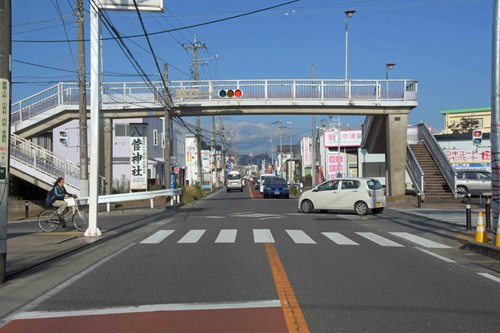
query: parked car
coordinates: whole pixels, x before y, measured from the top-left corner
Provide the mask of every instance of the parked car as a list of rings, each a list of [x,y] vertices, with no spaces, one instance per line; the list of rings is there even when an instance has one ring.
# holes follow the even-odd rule
[[[243,190],[243,181],[242,177],[240,173],[236,171],[232,171],[228,173],[226,183],[227,192],[229,192],[232,190],[238,190],[242,192]]]
[[[310,213],[317,209],[323,212],[330,210],[353,210],[357,215],[366,215],[370,210],[375,214],[381,213],[386,205],[386,201],[385,190],[377,179],[369,178],[338,178],[340,179],[326,181],[317,186],[312,189],[305,192],[300,196],[298,203],[298,208],[305,213]]]
[[[259,191],[262,195],[264,193],[264,189],[266,181],[273,178],[280,178],[274,174],[265,174],[260,176],[259,185]]]
[[[472,195],[478,195],[484,192],[492,192],[492,181],[491,172],[483,170],[458,170],[457,175],[456,190],[457,196],[461,198],[466,196],[469,192]]]
[[[281,197],[281,196],[287,199],[289,198],[289,186],[286,180],[282,178],[272,177],[268,177],[270,178],[266,179],[264,188],[263,195],[264,198],[271,197],[277,197],[275,196]]]

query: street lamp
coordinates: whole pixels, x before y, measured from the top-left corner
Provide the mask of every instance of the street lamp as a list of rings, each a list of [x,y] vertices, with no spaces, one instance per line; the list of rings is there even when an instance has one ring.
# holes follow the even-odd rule
[[[345,81],[349,80],[348,79],[348,19],[352,17],[356,11],[352,9],[350,9],[345,11],[346,18],[345,31],[345,37],[346,35],[345,42]]]
[[[395,66],[397,64],[390,62],[386,64],[386,98],[390,97],[389,96],[389,86],[388,82],[389,78],[389,70],[392,70]]]

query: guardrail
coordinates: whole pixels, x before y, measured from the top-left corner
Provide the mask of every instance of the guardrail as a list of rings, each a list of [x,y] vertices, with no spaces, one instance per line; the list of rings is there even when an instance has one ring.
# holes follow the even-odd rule
[[[150,207],[154,209],[154,198],[159,196],[172,197],[171,205],[180,204],[180,196],[182,193],[182,189],[168,189],[164,190],[140,192],[124,193],[108,195],[104,195],[98,196],[98,204],[107,204],[107,212],[109,212],[111,203],[114,203],[127,201],[150,200]],[[83,205],[87,205],[89,200],[88,196],[83,198],[77,198],[78,202]]]
[[[446,155],[439,145],[435,138],[428,129],[424,123],[420,123],[422,124],[408,126],[409,130],[417,140],[416,141],[424,143],[432,156],[443,175],[451,190],[456,197],[456,172],[450,163]],[[416,127],[417,133],[414,132]]]
[[[203,100],[209,101],[224,100],[218,96],[219,90],[230,89],[241,89],[244,93],[238,100],[274,100],[278,99],[303,100],[316,100],[371,101],[375,102],[390,101],[400,102],[417,101],[418,85],[417,80],[307,80],[297,79],[283,80],[278,79],[274,80],[218,80],[190,81],[169,81],[169,90],[173,99],[176,103],[194,100],[198,101]],[[56,85],[15,103],[12,106],[11,124],[13,125],[58,106],[67,105],[77,105],[79,90],[76,82],[61,82]],[[113,82],[109,83],[103,83],[101,88],[103,104],[124,103],[130,103],[134,105],[138,103],[156,103],[160,104],[152,90],[143,82]],[[155,88],[162,96],[164,89],[160,82],[152,82]],[[90,92],[86,97],[90,100]],[[90,84],[86,89],[90,90]]]
[[[407,145],[407,153],[406,168],[409,175],[416,190],[417,195],[421,195],[423,197],[420,199],[425,199],[424,195],[424,173],[417,160],[414,154],[409,145]]]

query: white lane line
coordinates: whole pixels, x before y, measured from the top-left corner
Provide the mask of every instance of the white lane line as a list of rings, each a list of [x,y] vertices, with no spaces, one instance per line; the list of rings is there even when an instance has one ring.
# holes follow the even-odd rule
[[[201,229],[194,229],[196,230],[191,230],[182,237],[177,243],[197,243],[206,231],[207,230]]]
[[[390,232],[390,234],[394,235],[412,242],[424,247],[429,248],[449,248],[451,247],[437,242],[435,242],[409,233],[403,232]]]
[[[400,244],[388,239],[378,235],[371,232],[357,232],[355,233],[379,245],[386,247],[404,247],[404,246]]]
[[[497,277],[488,273],[476,273],[482,276],[498,283],[500,283],[500,278]]]
[[[271,308],[281,307],[281,304],[279,300],[265,300],[261,301],[240,302],[222,303],[187,303],[147,305],[107,308],[102,309],[56,312],[45,312],[41,311],[25,312],[17,314],[13,318],[14,320],[27,319],[58,318],[63,317],[76,317],[94,315],[126,314],[133,313],[155,312],[164,311],[185,311],[208,310],[231,309]]]
[[[257,243],[273,243],[275,242],[270,230],[271,229],[253,229],[254,238],[254,242]]]
[[[215,243],[235,243],[237,232],[237,230],[235,229],[222,229],[219,234],[216,240],[215,239]]]
[[[285,230],[295,243],[300,244],[316,244],[316,242],[303,231],[301,230]]]
[[[164,240],[166,238],[173,233],[174,233],[175,230],[161,230],[159,231],[158,231],[154,234],[140,242],[140,244],[157,244]]]
[[[334,242],[339,245],[360,245],[343,235],[337,232],[322,232],[322,234]]]
[[[416,247],[416,249],[417,249],[434,257],[449,263],[455,263],[457,262],[453,260],[443,256],[437,254],[427,250],[420,248]]]

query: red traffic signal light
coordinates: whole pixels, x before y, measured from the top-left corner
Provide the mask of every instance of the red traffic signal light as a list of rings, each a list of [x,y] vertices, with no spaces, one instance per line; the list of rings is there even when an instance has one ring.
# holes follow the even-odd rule
[[[238,97],[238,98],[243,96],[243,94],[242,90],[238,89],[232,90],[234,89],[230,89],[226,90],[220,90],[218,94],[220,98],[226,98],[226,97],[230,98],[234,97]]]
[[[473,130],[472,135],[472,141],[474,145],[480,145],[482,142],[482,131],[480,130]]]

